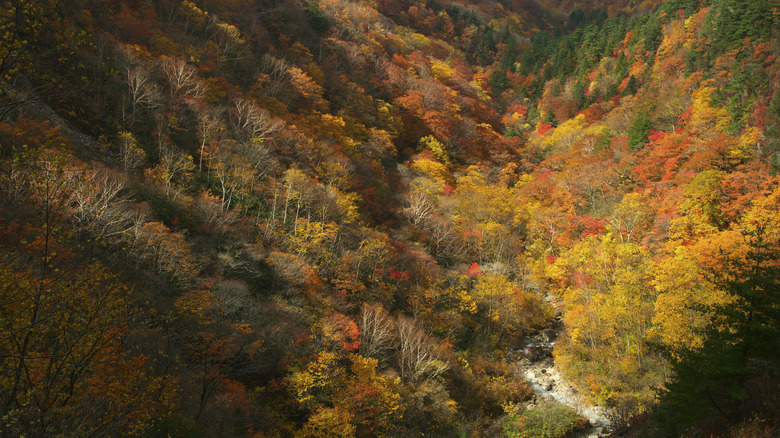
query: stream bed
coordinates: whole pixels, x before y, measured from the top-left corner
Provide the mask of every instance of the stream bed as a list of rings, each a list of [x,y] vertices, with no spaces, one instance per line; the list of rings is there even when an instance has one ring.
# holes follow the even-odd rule
[[[594,406],[581,397],[569,382],[561,375],[560,370],[556,367],[552,354],[558,332],[563,328],[561,322],[557,321],[554,327],[546,329],[524,339],[523,348],[510,352],[512,365],[516,374],[522,376],[529,384],[534,392],[534,397],[526,408],[533,408],[540,400],[551,399],[568,406],[589,420],[590,425],[588,429],[582,431],[572,436],[593,438],[607,435],[612,428],[607,409],[601,406]]]

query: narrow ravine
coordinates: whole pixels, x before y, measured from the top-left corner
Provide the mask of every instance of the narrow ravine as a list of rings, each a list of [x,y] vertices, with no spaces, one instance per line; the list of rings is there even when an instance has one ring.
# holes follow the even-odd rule
[[[521,349],[512,351],[513,365],[516,374],[523,377],[531,386],[534,392],[534,397],[528,405],[531,409],[539,402],[545,399],[552,399],[570,407],[589,420],[590,427],[574,435],[578,437],[596,437],[603,436],[609,433],[611,424],[606,407],[592,405],[579,395],[572,385],[563,377],[560,371],[555,365],[552,353],[558,333],[563,329],[561,321],[557,320],[553,326],[525,338]]]

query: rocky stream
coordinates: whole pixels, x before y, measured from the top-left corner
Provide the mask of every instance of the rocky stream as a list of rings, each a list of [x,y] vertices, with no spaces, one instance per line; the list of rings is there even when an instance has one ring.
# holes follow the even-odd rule
[[[535,394],[526,407],[532,409],[542,400],[551,399],[568,406],[589,420],[589,427],[573,435],[574,437],[593,438],[609,435],[611,425],[607,409],[602,406],[594,406],[579,395],[574,387],[561,375],[560,371],[555,365],[552,353],[558,334],[563,328],[562,323],[559,318],[553,326],[526,337],[520,349],[510,352],[512,363],[516,374],[522,376],[531,386]]]

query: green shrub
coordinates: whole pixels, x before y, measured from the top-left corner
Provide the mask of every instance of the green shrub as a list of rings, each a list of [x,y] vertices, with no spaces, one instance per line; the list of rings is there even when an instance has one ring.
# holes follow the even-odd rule
[[[507,417],[503,425],[505,436],[513,438],[558,438],[563,437],[575,430],[583,428],[588,421],[577,414],[569,407],[554,401],[545,401],[533,409],[524,411]]]

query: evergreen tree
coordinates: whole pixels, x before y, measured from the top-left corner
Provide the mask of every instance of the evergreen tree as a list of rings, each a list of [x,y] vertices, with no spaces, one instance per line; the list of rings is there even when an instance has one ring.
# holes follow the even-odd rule
[[[647,141],[649,135],[652,128],[652,123],[647,113],[643,111],[634,121],[628,131],[628,146],[630,150],[635,151],[641,149]]]
[[[514,70],[515,61],[520,52],[515,36],[506,28],[503,35],[503,40],[506,45],[506,49],[502,54],[500,59],[499,68],[506,70]]]
[[[670,0],[663,3],[662,9],[667,15],[675,13],[680,10],[683,10],[686,18],[690,16],[697,11],[701,7],[699,0]]]
[[[624,78],[628,74],[628,70],[629,66],[625,55],[621,52],[617,57],[613,70],[613,71],[617,78]]]
[[[510,84],[506,74],[506,70],[495,70],[490,74],[489,83],[494,95],[498,96],[504,91],[510,87]]]
[[[644,39],[644,48],[652,52],[656,51],[660,45],[663,39],[663,32],[661,28],[660,22],[657,17],[653,16],[649,20],[645,26],[640,30],[640,34]]]
[[[638,91],[639,85],[637,80],[635,76],[631,75],[628,82],[625,90],[627,94],[634,94]]]
[[[585,12],[581,8],[577,7],[570,13],[568,18],[570,26],[574,28],[581,26],[586,20]]]
[[[310,0],[307,11],[309,25],[317,32],[320,34],[324,34],[330,28],[330,24],[323,12],[319,7],[318,1],[314,0]]]
[[[604,95],[604,99],[609,99],[613,97],[618,95],[618,83],[616,82],[610,82],[605,91]]]
[[[777,30],[777,19],[771,4],[768,0],[717,0],[713,2],[714,30],[713,46],[716,50],[721,51],[739,44],[746,38],[756,41],[771,38],[773,30]]]

